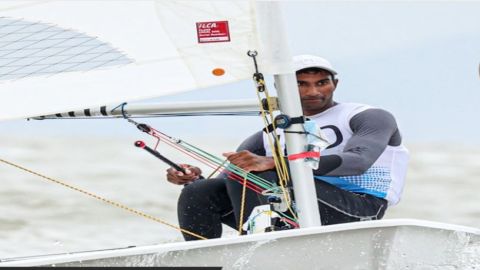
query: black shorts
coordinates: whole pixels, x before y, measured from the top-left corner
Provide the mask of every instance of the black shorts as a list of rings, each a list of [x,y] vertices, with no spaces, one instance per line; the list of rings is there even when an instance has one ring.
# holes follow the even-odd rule
[[[221,223],[238,230],[240,216],[242,189],[242,185],[235,181],[224,178],[198,180],[184,187],[178,201],[178,218],[181,227],[209,238],[217,238],[221,236],[222,230]],[[326,225],[358,221],[382,219],[388,204],[386,200],[367,194],[359,194],[344,190],[320,180],[315,180],[315,184],[322,225]],[[245,222],[254,207],[268,203],[265,196],[247,189],[245,206],[242,224]],[[263,178],[272,182],[277,181],[276,173],[272,171],[257,174]],[[184,233],[185,240],[196,240],[196,238]]]

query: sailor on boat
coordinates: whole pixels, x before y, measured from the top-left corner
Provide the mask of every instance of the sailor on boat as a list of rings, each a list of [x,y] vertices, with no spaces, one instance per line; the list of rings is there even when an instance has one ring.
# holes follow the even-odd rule
[[[318,168],[313,170],[318,204],[322,225],[381,219],[388,207],[398,203],[403,190],[408,160],[408,151],[402,144],[402,139],[394,116],[386,110],[358,103],[342,103],[334,100],[333,95],[338,85],[337,71],[326,59],[311,55],[298,55],[293,60],[296,72],[299,93],[305,118],[312,120],[321,128],[329,143],[328,147],[322,151]],[[167,180],[175,184],[185,184],[178,201],[178,219],[182,228],[208,238],[217,238],[222,236],[222,223],[236,229],[248,220],[248,216],[241,213],[250,213],[256,206],[269,204],[267,197],[250,190],[242,193],[243,185],[237,181],[231,181],[226,172],[213,179],[202,179],[200,169],[183,163],[185,174],[173,168],[167,169]],[[241,168],[273,183],[277,182],[277,173],[271,150],[267,147],[266,136],[268,132],[264,130],[253,134],[240,145],[235,152],[223,153],[229,162]],[[198,240],[194,236],[183,233],[185,240]]]

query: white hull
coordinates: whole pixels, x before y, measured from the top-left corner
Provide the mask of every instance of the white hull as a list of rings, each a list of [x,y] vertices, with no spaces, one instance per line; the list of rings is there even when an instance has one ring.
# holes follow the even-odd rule
[[[416,220],[381,220],[301,229],[229,238],[190,242],[171,243],[148,246],[99,251],[80,252],[73,254],[51,255],[13,259],[1,262],[0,266],[36,266],[43,265],[66,266],[220,266],[224,269],[403,269],[473,269],[480,266],[480,229]]]

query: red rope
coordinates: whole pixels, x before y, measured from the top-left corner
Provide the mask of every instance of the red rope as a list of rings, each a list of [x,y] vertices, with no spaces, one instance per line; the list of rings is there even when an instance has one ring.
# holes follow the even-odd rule
[[[210,167],[215,169],[217,168],[217,164],[199,155],[186,150],[177,144],[170,141],[171,138],[160,132],[152,128],[151,129],[152,131],[148,134],[158,139],[157,143],[155,147],[157,147],[161,139],[165,139],[162,141],[167,144],[173,148],[198,161]],[[232,172],[228,171],[227,175],[230,180],[233,180],[243,184],[243,177],[239,175]],[[246,186],[253,191],[260,194],[262,193],[263,189],[251,182],[246,182]],[[224,170],[227,166],[223,166]]]
[[[246,184],[247,188],[248,188],[257,193],[261,194],[263,190],[262,188],[251,182],[247,182]],[[234,173],[230,172],[228,172],[228,178],[231,180],[236,181],[241,184],[243,185],[243,180],[244,178]]]
[[[281,220],[288,223],[294,227],[295,228],[299,228],[299,225],[296,223],[292,221],[287,218],[281,218]]]

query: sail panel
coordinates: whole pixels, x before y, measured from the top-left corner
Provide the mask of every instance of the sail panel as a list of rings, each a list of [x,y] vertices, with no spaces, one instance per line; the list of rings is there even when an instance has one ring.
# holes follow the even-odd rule
[[[288,38],[284,29],[285,29],[282,11],[280,3],[274,3],[267,1],[259,1],[257,4],[257,30],[259,33],[260,53],[261,57],[260,62],[264,72],[271,74],[292,74],[294,71],[289,45],[287,42]]]
[[[123,54],[108,44],[104,43],[93,37],[67,29],[63,29],[56,26],[35,22],[27,21],[20,19],[12,19],[4,17],[0,17],[0,80],[20,79],[25,77],[73,71],[86,71],[97,68],[108,66],[127,64],[133,62]]]
[[[52,1],[0,2],[0,74],[5,74],[3,80],[0,76],[0,120],[23,118],[75,110],[107,104],[157,97],[251,78],[254,71],[252,59],[246,55],[248,50],[261,50],[258,38],[255,1],[173,1],[169,0],[155,1],[124,0],[120,1]]]

